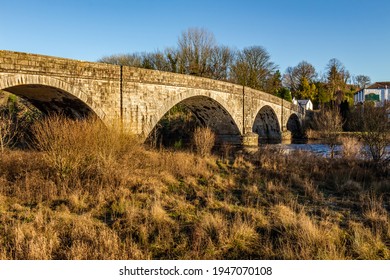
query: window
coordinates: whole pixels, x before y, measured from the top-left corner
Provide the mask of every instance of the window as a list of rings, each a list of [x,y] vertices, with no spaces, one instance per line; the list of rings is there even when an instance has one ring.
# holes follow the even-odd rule
[[[380,101],[380,97],[379,94],[372,93],[368,93],[370,94],[365,95],[365,101]]]

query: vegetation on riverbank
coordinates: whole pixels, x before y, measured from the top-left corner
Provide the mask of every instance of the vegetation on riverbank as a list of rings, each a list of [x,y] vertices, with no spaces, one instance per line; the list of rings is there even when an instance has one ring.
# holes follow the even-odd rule
[[[98,121],[75,121],[52,117],[33,126],[34,144],[29,150],[5,150],[0,158],[0,259],[258,259],[390,259],[390,231],[389,216],[390,194],[389,166],[348,157],[330,159],[299,152],[287,154],[278,149],[266,148],[251,154],[245,153],[201,156],[190,152],[148,149],[132,136],[121,133],[118,129],[105,127]]]

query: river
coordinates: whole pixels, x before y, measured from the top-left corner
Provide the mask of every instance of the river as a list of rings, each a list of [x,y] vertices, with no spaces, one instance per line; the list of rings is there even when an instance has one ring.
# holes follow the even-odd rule
[[[291,152],[292,151],[300,150],[310,152],[315,154],[318,155],[326,157],[330,157],[330,150],[329,146],[325,144],[318,141],[309,140],[308,142],[304,143],[291,143],[291,141],[283,141],[282,143],[276,144],[265,144],[270,146],[271,147],[279,147],[285,151],[287,153]],[[335,152],[335,157],[337,157],[341,156],[342,152],[342,145],[336,145],[335,147],[334,154]],[[362,151],[361,156],[367,155],[368,151],[367,147],[365,147]],[[390,153],[390,146],[387,146],[386,151],[389,155]]]

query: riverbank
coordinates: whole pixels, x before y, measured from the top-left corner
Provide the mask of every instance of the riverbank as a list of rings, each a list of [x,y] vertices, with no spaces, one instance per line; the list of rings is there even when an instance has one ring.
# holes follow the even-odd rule
[[[194,153],[147,149],[132,136],[122,134],[116,130],[108,130],[95,123],[60,121],[52,129],[41,127],[38,149],[28,151],[8,150],[0,156],[0,259],[390,259],[390,225],[389,221],[390,193],[389,168],[362,160],[330,159],[298,151],[286,154],[275,148],[264,148],[254,153],[225,154],[200,157]]]

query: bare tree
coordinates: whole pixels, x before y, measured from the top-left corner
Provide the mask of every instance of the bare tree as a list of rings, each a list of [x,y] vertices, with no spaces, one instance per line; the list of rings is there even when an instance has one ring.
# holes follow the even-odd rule
[[[330,148],[330,154],[332,159],[334,156],[334,150],[338,142],[339,134],[342,130],[343,121],[340,113],[338,109],[322,109],[315,117],[315,123],[320,132],[321,136]]]
[[[209,77],[218,80],[228,80],[229,76],[229,72],[231,64],[234,58],[234,53],[229,47],[223,46],[217,46],[212,49],[212,50],[210,58],[209,67]]]
[[[370,77],[363,75],[357,75],[355,78],[356,83],[359,88],[363,88],[371,83],[371,81]]]
[[[178,71],[179,53],[179,52],[177,49],[173,48],[166,48],[164,51],[164,55],[169,65],[169,72],[177,73]]]
[[[182,33],[178,40],[178,50],[180,58],[180,71],[181,73],[199,76],[207,76],[208,65],[209,63],[213,48],[216,46],[214,35],[210,32],[205,29],[201,28],[190,28]]]
[[[143,56],[138,53],[134,53],[136,54],[122,54],[116,55],[106,56],[98,60],[98,62],[111,64],[127,66],[140,67],[142,66],[142,57]]]
[[[264,90],[266,88],[268,81],[276,70],[277,66],[270,60],[270,56],[266,49],[260,46],[254,46],[245,48],[237,53],[236,59],[231,68],[232,81],[240,84],[251,87],[255,89]]]
[[[142,67],[144,68],[157,70],[164,71],[172,72],[171,70],[171,66],[170,62],[166,56],[164,52],[156,51],[158,52],[144,54],[142,58]]]
[[[302,81],[307,81],[308,83],[312,83],[316,80],[317,75],[316,71],[313,65],[305,61],[301,61],[297,66],[293,67],[288,67],[285,74],[283,78],[283,82],[285,86],[289,88],[292,92],[296,92],[299,91],[302,86]]]

